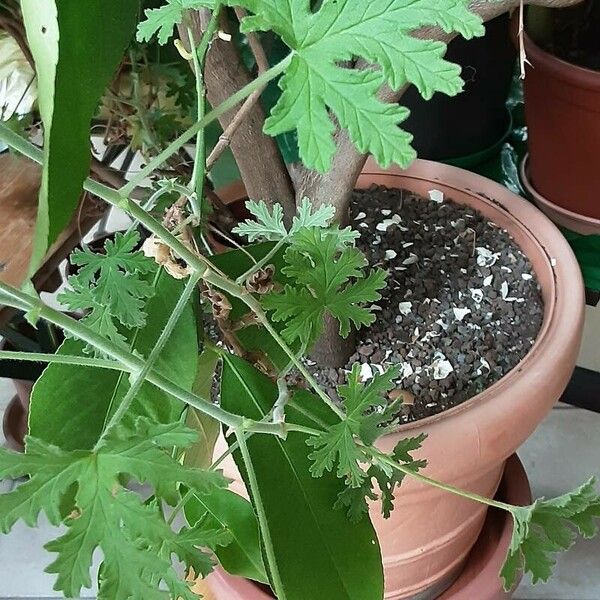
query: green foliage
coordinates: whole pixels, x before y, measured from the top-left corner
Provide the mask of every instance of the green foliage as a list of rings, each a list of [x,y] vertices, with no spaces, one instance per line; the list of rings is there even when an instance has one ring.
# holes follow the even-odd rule
[[[393,507],[394,488],[401,483],[404,475],[382,460],[386,457],[371,448],[376,439],[395,426],[393,419],[398,407],[387,401],[386,394],[395,387],[394,379],[398,377],[399,367],[393,367],[381,374],[377,374],[367,383],[360,383],[360,365],[354,364],[346,385],[338,386],[338,392],[345,409],[345,419],[328,427],[321,435],[308,438],[306,443],[315,449],[309,456],[313,476],[320,477],[336,468],[337,476],[345,481],[348,487],[341,492],[336,503],[336,507],[346,507],[351,520],[358,520],[369,512],[365,498],[373,500],[381,498],[383,515],[388,518]],[[426,466],[426,461],[413,459],[409,452],[419,449],[426,436],[400,440],[392,454],[392,458],[414,471]],[[373,480],[376,480],[381,492],[379,497],[373,489]]]
[[[138,42],[150,41],[156,34],[158,37],[158,42],[162,45],[166,44],[173,33],[174,28],[183,21],[186,10],[196,10],[202,8],[211,8],[214,4],[214,0],[167,0],[166,4],[156,9],[145,9],[145,15],[146,19],[138,24],[137,35]]]
[[[58,300],[72,310],[82,310],[87,312],[84,320],[93,330],[114,342],[124,344],[126,339],[119,330],[118,323],[129,329],[145,326],[146,316],[144,309],[147,299],[154,294],[154,286],[140,276],[155,271],[155,263],[141,252],[134,250],[139,242],[139,234],[134,231],[123,234],[117,232],[114,240],[107,239],[104,245],[104,253],[94,253],[88,248],[74,252],[70,259],[73,265],[80,268],[78,274],[67,278],[70,288],[59,295]]]
[[[501,572],[505,589],[509,590],[513,587],[520,569],[531,574],[533,583],[548,580],[552,573],[552,569],[555,563],[551,554],[566,550],[572,545],[577,531],[581,535],[587,538],[595,536],[598,530],[595,520],[600,517],[600,497],[595,490],[596,479],[592,478],[579,487],[561,496],[548,500],[538,500],[530,506],[510,508],[514,521],[513,533],[507,557]]]
[[[347,337],[352,326],[359,328],[374,322],[375,316],[363,305],[373,303],[381,298],[378,291],[385,286],[386,272],[380,269],[373,270],[366,276],[365,269],[367,262],[363,254],[356,248],[346,246],[346,230],[330,229],[326,230],[312,227],[300,229],[291,239],[290,245],[285,253],[286,266],[282,270],[295,283],[285,285],[283,292],[266,295],[262,300],[266,309],[272,311],[272,320],[287,324],[282,332],[285,340],[292,343],[298,339],[308,345],[314,342],[322,332],[324,316],[328,314],[339,320],[341,337]]]
[[[82,587],[91,588],[90,572],[96,547],[102,550],[104,561],[100,574],[99,598],[108,600],[143,599],[168,599],[169,593],[159,590],[158,583],[164,582],[172,596],[192,600],[196,598],[186,583],[180,580],[171,564],[171,555],[175,556],[197,572],[205,574],[211,570],[211,560],[198,549],[227,543],[230,537],[220,529],[205,529],[202,524],[176,533],[167,525],[158,504],[144,503],[138,495],[125,489],[121,482],[124,475],[158,486],[183,483],[202,494],[226,485],[226,480],[217,472],[186,468],[170,456],[173,447],[185,447],[195,440],[195,433],[180,424],[160,425],[140,418],[133,429],[121,427],[108,435],[95,451],[65,451],[35,438],[30,438],[26,455],[0,449],[0,477],[18,477],[27,475],[31,478],[11,492],[0,496],[0,529],[7,533],[19,518],[31,527],[36,524],[40,513],[44,512],[53,525],[65,524],[68,531],[45,546],[48,550],[59,555],[46,571],[57,574],[56,588],[71,597],[79,596]],[[76,486],[74,501],[66,518],[61,517],[62,503],[72,501],[72,486]]]
[[[230,535],[232,541],[228,545],[215,548],[215,552],[222,567],[228,572],[234,575],[245,577],[268,585],[268,581],[261,551],[258,523],[251,503],[237,494],[223,488],[214,488],[211,492],[204,494],[194,494],[186,504],[184,510],[187,521],[192,525],[202,522],[204,527],[222,529]]]
[[[288,3],[286,10],[282,10],[278,0],[230,0],[230,4],[240,5],[255,14],[244,19],[242,32],[273,30],[293,50],[293,59],[280,82],[282,94],[265,125],[265,132],[275,135],[296,129],[301,157],[305,165],[323,172],[329,170],[336,147],[333,138],[335,128],[330,112],[334,114],[341,126],[347,130],[354,144],[362,153],[371,153],[383,167],[395,162],[406,167],[416,156],[410,145],[412,137],[397,126],[408,116],[408,110],[400,106],[383,102],[377,98],[377,93],[384,82],[396,91],[408,82],[414,84],[425,98],[430,98],[436,90],[453,96],[463,88],[459,67],[444,60],[445,43],[415,38],[412,33],[422,27],[439,26],[447,33],[458,32],[468,38],[485,33],[480,18],[469,11],[467,0],[442,0],[433,4],[426,0],[325,0],[314,13],[308,0]],[[380,70],[347,68],[343,63],[358,58],[377,65]]]
[[[74,2],[70,0],[22,0],[21,5],[28,40],[35,62],[38,90],[38,103],[44,127],[44,162],[33,251],[30,267],[30,275],[36,272],[48,248],[58,237],[71,220],[81,197],[83,182],[89,173],[90,163],[90,123],[100,100],[122,58],[125,49],[134,33],[139,10],[139,0],[89,0],[85,2]]]
[[[280,241],[299,232],[302,228],[309,227],[325,228],[330,225],[335,215],[335,208],[330,205],[324,205],[314,208],[307,197],[303,199],[298,209],[298,214],[294,217],[289,232],[283,222],[283,207],[277,202],[270,209],[263,200],[258,202],[250,200],[246,202],[246,207],[255,219],[248,219],[234,228],[234,233],[247,237],[249,242],[255,242],[259,240],[270,241]]]
[[[207,468],[212,464],[214,448],[221,430],[220,422],[191,406],[187,408],[186,425],[198,433],[198,440],[186,449],[184,460],[184,464],[196,467]],[[210,349],[205,349],[200,355],[194,384],[192,390],[195,394],[210,402],[215,372],[218,361],[218,355]]]
[[[93,447],[107,422],[117,409],[130,387],[129,373],[111,370],[53,363],[49,364],[35,384],[30,405],[29,425],[31,435],[63,449],[87,449]],[[156,371],[175,382],[185,390],[191,390],[194,383],[198,361],[198,336],[193,307],[191,302],[183,312],[155,364]],[[162,270],[156,279],[155,294],[146,303],[147,323],[144,327],[127,331],[127,348],[140,356],[149,356],[183,292],[184,282],[175,280]],[[137,416],[144,416],[158,422],[168,423],[178,419],[185,406],[178,400],[145,381],[124,417],[124,422],[132,427]],[[67,339],[58,352],[67,355],[80,355],[86,345],[77,340]]]
[[[245,464],[237,450],[234,457],[255,504],[260,501],[265,510],[270,539],[277,562],[268,568],[278,570],[287,600],[381,600],[383,596],[383,572],[378,541],[370,520],[366,518],[359,523],[351,523],[342,511],[331,510],[344,484],[330,472],[318,480],[309,473],[307,434],[290,432],[285,440],[272,435],[253,435],[246,440],[252,464]],[[269,414],[278,395],[276,385],[250,364],[232,355],[224,355],[221,383],[221,404],[228,410],[256,420],[264,420]],[[292,422],[314,428],[335,423],[336,417],[326,406],[306,391],[297,391],[286,407],[286,417]],[[259,489],[250,488],[248,472],[253,469]]]

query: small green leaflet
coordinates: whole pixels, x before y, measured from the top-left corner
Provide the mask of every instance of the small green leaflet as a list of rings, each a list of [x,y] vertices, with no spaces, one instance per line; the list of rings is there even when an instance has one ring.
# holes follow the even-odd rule
[[[144,307],[147,299],[154,294],[154,287],[141,276],[155,271],[155,263],[141,252],[134,250],[139,242],[139,234],[134,231],[123,234],[117,232],[113,241],[109,239],[105,242],[104,253],[94,253],[87,248],[76,251],[70,257],[72,264],[80,268],[76,275],[67,278],[70,288],[59,294],[58,300],[72,310],[89,311],[83,320],[98,333],[114,342],[122,344],[126,341],[119,329],[118,323],[130,329],[144,326],[146,318]]]
[[[350,518],[356,521],[369,512],[366,498],[373,500],[382,499],[382,513],[388,518],[393,507],[394,490],[403,480],[404,474],[382,460],[385,456],[369,448],[379,436],[386,434],[394,424],[393,416],[398,407],[394,404],[388,404],[385,395],[395,387],[394,379],[398,377],[399,367],[392,367],[382,374],[377,374],[367,383],[360,383],[360,366],[356,363],[348,377],[348,383],[337,388],[345,408],[345,418],[340,422],[330,426],[321,435],[308,438],[306,443],[315,449],[308,457],[312,461],[311,472],[315,477],[321,477],[325,471],[331,471],[336,467],[338,477],[345,480],[348,487],[340,494],[335,506],[339,508],[345,507]],[[419,449],[426,436],[400,440],[390,458],[415,471],[425,466],[425,461],[413,459],[409,452]],[[373,488],[374,478],[378,483],[381,493],[378,497]]]
[[[359,328],[373,323],[375,318],[368,308],[363,307],[380,299],[379,290],[385,286],[386,272],[380,269],[372,270],[368,276],[365,272],[367,262],[363,254],[356,248],[343,245],[340,236],[345,236],[344,230],[312,228],[301,228],[293,237],[285,253],[286,266],[282,269],[283,273],[293,279],[294,285],[286,285],[282,292],[265,295],[262,300],[265,308],[273,312],[272,320],[286,323],[282,335],[290,344],[298,340],[309,346],[317,339],[322,330],[324,315],[329,314],[339,321],[341,337],[347,337],[352,326]]]
[[[246,202],[246,207],[255,219],[248,219],[234,228],[233,233],[247,237],[249,242],[261,241],[279,241],[297,233],[304,227],[319,227],[324,228],[330,225],[335,215],[335,208],[330,205],[322,205],[314,209],[307,197],[303,199],[298,209],[298,214],[294,217],[289,233],[283,222],[283,207],[277,202],[270,209],[263,200],[258,202],[250,200]]]
[[[406,108],[380,101],[376,95],[385,82],[395,91],[408,83],[413,83],[427,100],[437,91],[454,96],[463,88],[460,67],[444,60],[445,43],[417,38],[411,34],[422,27],[440,27],[447,33],[457,32],[468,38],[485,33],[481,19],[469,11],[467,0],[325,0],[314,13],[308,0],[288,1],[283,11],[280,0],[228,0],[228,4],[240,5],[254,13],[243,21],[242,32],[273,30],[291,49],[294,57],[279,83],[283,93],[265,124],[265,133],[276,135],[297,129],[300,155],[305,165],[322,172],[328,171],[335,151],[333,113],[360,152],[372,154],[381,166],[386,167],[393,162],[405,167],[416,157],[410,145],[412,137],[397,126],[409,115]],[[376,70],[346,68],[342,63],[360,58],[381,68]]]
[[[212,8],[214,5],[214,0],[167,0],[166,4],[156,9],[146,9],[144,14],[146,19],[138,24],[137,37],[138,42],[149,42],[156,33],[158,36],[158,41],[160,45],[165,45],[173,33],[175,26],[182,22],[186,10],[196,10],[202,8]]]
[[[500,574],[504,582],[505,591],[512,589],[516,581],[519,571],[530,572],[534,584],[539,581],[548,581],[555,563],[551,554],[566,550],[572,545],[577,532],[587,539],[595,536],[598,530],[595,519],[600,518],[600,496],[595,492],[596,479],[592,478],[579,487],[561,496],[548,500],[538,500],[530,506],[510,508],[514,521],[513,533],[507,557]]]
[[[203,528],[202,524],[176,532],[169,527],[157,505],[124,488],[121,481],[129,476],[157,487],[181,483],[201,493],[209,493],[216,487],[225,487],[227,483],[220,473],[185,467],[171,457],[172,447],[186,447],[195,441],[196,434],[179,423],[160,425],[140,418],[132,431],[121,426],[108,436],[96,451],[65,451],[34,438],[28,438],[26,455],[0,449],[0,478],[31,476],[11,492],[0,496],[0,531],[7,533],[18,519],[33,527],[43,511],[54,526],[65,523],[67,532],[46,545],[47,550],[59,554],[46,571],[57,574],[55,589],[70,597],[79,597],[81,588],[90,588],[93,553],[98,547],[102,550],[104,562],[100,572],[99,598],[107,600],[167,600],[171,598],[196,599],[188,584],[180,579],[171,564],[172,554],[198,573],[207,574],[212,568],[211,558],[198,549],[228,543],[230,538],[223,530]],[[69,506],[70,513],[64,520],[60,513],[66,501],[73,503],[72,486],[76,486],[74,503]],[[158,584],[162,581],[170,592],[160,590]]]

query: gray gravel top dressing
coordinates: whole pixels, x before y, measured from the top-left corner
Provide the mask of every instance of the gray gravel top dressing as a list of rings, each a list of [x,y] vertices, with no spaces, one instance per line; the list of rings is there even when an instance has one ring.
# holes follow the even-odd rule
[[[335,397],[335,384],[345,382],[347,371],[355,361],[362,363],[361,378],[367,380],[390,364],[401,364],[401,375],[391,399],[403,390],[405,398],[399,417],[401,422],[410,422],[441,412],[474,396],[508,373],[527,353],[535,341],[543,320],[543,303],[538,283],[530,263],[506,231],[501,229],[473,209],[453,203],[438,190],[429,192],[430,199],[420,199],[410,192],[374,186],[368,190],[355,191],[351,209],[352,226],[362,233],[357,245],[366,255],[370,265],[384,267],[389,271],[388,286],[375,307],[377,320],[370,328],[359,331],[357,350],[344,369],[319,368],[312,360],[308,363],[322,385]]]

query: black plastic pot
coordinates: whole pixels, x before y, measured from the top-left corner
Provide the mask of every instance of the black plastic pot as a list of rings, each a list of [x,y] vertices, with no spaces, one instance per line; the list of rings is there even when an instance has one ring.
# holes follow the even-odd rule
[[[464,91],[453,98],[437,92],[430,101],[425,101],[413,86],[402,97],[401,103],[411,110],[411,116],[402,123],[402,128],[414,134],[413,146],[421,158],[444,161],[477,153],[492,146],[501,139],[508,126],[509,117],[505,105],[509,92],[516,61],[516,50],[511,41],[509,33],[510,20],[507,13],[486,23],[486,35],[472,40],[456,38],[449,44],[446,59],[462,66],[462,76],[465,81]]]

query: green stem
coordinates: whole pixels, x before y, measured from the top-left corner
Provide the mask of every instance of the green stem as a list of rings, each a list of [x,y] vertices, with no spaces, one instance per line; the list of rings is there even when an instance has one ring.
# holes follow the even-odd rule
[[[191,27],[187,27],[188,38],[192,55],[196,84],[197,106],[197,121],[204,119],[206,108],[206,93],[204,84],[203,73],[206,57],[210,43],[214,37],[218,24],[221,7],[221,1],[216,1],[210,20],[197,49]],[[201,128],[198,132],[196,140],[196,149],[192,177],[190,182],[191,188],[195,190],[194,214],[200,223],[202,212],[202,208],[204,181],[206,174],[206,158],[205,129]]]
[[[91,345],[125,366],[123,370],[138,373],[144,369],[145,361],[127,350],[96,333],[84,323],[46,305],[37,297],[28,294],[0,281],[0,303],[27,311],[34,311],[41,318],[56,325],[73,336]],[[252,432],[274,435],[281,437],[290,432],[299,432],[317,436],[322,432],[313,428],[291,423],[277,424],[257,422],[229,412],[214,404],[182,388],[154,370],[150,370],[145,377],[149,382],[166,393],[196,408],[201,412],[212,417],[232,429],[241,429]]]
[[[200,278],[197,274],[193,274],[189,279],[170,316],[166,324],[143,367],[136,375],[127,392],[106,426],[96,445],[96,449],[107,436],[121,420],[136,397],[146,379],[148,374],[154,366],[186,307],[197,285]]]
[[[394,460],[388,456],[382,453],[377,453],[378,460],[383,462],[392,468],[399,471],[412,478],[428,485],[451,493],[455,495],[463,497],[479,503],[504,510],[512,514],[514,507],[512,505],[501,502],[470,492],[463,490],[436,480],[419,473]]]
[[[178,514],[189,500],[195,493],[193,489],[188,489],[185,495],[182,497],[174,508],[171,514],[167,520],[167,523],[170,527]]]
[[[173,251],[189,265],[208,283],[240,299],[257,317],[260,322],[271,335],[323,402],[341,419],[345,417],[344,413],[329,397],[322,389],[306,367],[271,324],[260,304],[247,290],[217,271],[207,258],[195,253],[178,239],[161,224],[133,201],[126,197],[121,196],[120,192],[88,178],[84,183],[84,189],[103,199],[112,205],[122,209],[138,221],[170,247]],[[19,143],[20,147],[32,145],[16,135],[25,144]],[[0,123],[0,133],[3,133],[3,127]]]
[[[290,64],[293,54],[289,54],[288,56],[242,88],[203,117],[178,137],[144,167],[137,175],[119,190],[122,196],[127,196],[149,175],[185,144],[192,140],[199,131],[235,107],[254,91],[263,87],[270,81],[279,76]]]
[[[64,364],[68,364],[89,367],[93,367],[123,371],[128,370],[117,361],[96,358],[46,353],[39,353],[18,351],[0,351],[0,360],[14,360],[36,362]]]
[[[238,285],[243,285],[247,279],[260,269],[267,265],[271,259],[275,256],[282,246],[286,243],[288,238],[284,237],[276,243],[274,247],[261,259],[257,262],[244,273],[235,280]]]
[[[197,132],[194,164],[189,188],[196,192],[192,195],[191,202],[194,216],[197,217],[199,224],[202,216],[202,203],[205,169],[206,154],[205,149],[205,131],[203,127]],[[193,59],[193,63],[196,86],[197,108],[197,120],[200,121],[205,115],[205,108],[206,108],[202,66],[198,55],[199,51],[195,46],[194,36],[189,26],[187,29],[188,38]],[[203,40],[208,34],[208,30],[204,35]]]
[[[262,501],[261,492],[248,448],[243,430],[236,430],[235,434],[245,466],[252,499],[252,503],[255,509],[261,533],[265,555],[268,563],[272,586],[274,592],[278,600],[286,600],[286,595],[278,568],[277,561],[269,527],[265,508]]]

